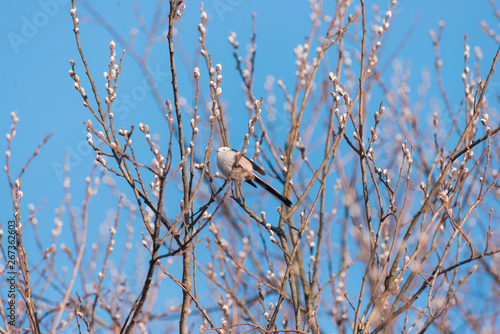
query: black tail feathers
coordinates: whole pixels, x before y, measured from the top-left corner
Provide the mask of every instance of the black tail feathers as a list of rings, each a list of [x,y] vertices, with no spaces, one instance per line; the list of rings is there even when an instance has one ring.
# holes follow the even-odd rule
[[[290,209],[292,206],[292,202],[288,198],[283,195],[270,185],[263,180],[261,179],[254,173],[254,181],[271,194],[282,203],[289,207]]]

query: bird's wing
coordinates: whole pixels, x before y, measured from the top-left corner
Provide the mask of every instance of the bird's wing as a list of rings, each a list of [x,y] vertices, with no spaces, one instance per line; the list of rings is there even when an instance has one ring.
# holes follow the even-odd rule
[[[248,158],[245,156],[242,157],[242,158],[250,162],[254,170],[261,174],[262,175],[266,175],[265,171],[252,160]],[[233,151],[239,154],[241,154],[241,153],[234,149],[230,149]]]

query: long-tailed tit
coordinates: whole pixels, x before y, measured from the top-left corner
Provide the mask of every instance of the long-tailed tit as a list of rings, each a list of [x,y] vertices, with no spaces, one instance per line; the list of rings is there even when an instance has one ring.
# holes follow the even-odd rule
[[[282,203],[289,207],[292,207],[292,202],[270,185],[256,175],[255,171],[265,176],[265,173],[253,160],[241,155],[241,153],[233,149],[226,147],[220,147],[217,151],[217,165],[221,173],[228,179],[232,181],[239,182],[244,181],[256,188],[255,182],[256,183],[266,190]]]

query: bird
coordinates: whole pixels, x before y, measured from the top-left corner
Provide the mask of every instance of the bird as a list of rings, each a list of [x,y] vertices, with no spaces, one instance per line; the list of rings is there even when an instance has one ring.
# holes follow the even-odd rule
[[[282,203],[290,208],[293,206],[291,200],[286,197],[258,176],[255,172],[257,172],[262,175],[266,174],[262,168],[257,165],[254,161],[242,155],[238,151],[228,147],[219,147],[217,150],[217,166],[220,171],[228,180],[236,182],[242,182],[244,181],[256,188],[257,188],[256,183],[272,195]]]

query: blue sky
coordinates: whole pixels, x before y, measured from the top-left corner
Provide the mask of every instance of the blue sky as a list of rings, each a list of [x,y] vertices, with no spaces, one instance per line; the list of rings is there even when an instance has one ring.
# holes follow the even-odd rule
[[[45,135],[56,131],[54,135],[42,154],[35,162],[30,172],[45,176],[38,179],[35,189],[53,189],[62,180],[58,167],[67,153],[73,160],[74,170],[85,174],[92,159],[87,159],[93,154],[85,145],[84,127],[81,122],[89,118],[81,105],[80,96],[75,93],[68,71],[70,58],[77,60],[77,68],[83,76],[71,27],[71,19],[68,13],[70,1],[46,0],[29,5],[14,1],[2,2],[2,31],[9,32],[0,39],[2,49],[1,82],[2,102],[1,125],[4,134],[10,126],[10,112],[16,109],[21,120],[13,150],[19,152],[12,156],[13,162],[20,164],[24,160],[16,146],[31,152]],[[210,15],[207,42],[214,61],[224,64],[225,80],[224,100],[232,113],[240,107],[242,94],[238,76],[229,70],[235,65],[227,38],[231,30],[236,32],[242,46],[246,44],[251,31],[251,12],[257,12],[257,36],[258,54],[256,62],[256,93],[262,92],[265,76],[272,75],[291,84],[294,79],[289,73],[294,61],[293,48],[302,42],[309,22],[304,16],[310,11],[306,2],[287,5],[285,1],[264,2],[260,1],[215,1],[204,6]],[[437,5],[430,1],[409,1],[398,5],[389,37],[391,41],[400,41],[415,18],[419,17],[417,27],[398,57],[410,62],[415,83],[420,79],[419,71],[423,68],[433,69],[433,50],[429,36],[429,29],[437,29],[440,19],[446,23],[440,52],[444,61],[443,76],[448,87],[460,87],[460,77],[463,64],[463,37],[468,34],[470,46],[481,45],[485,59],[491,58],[495,47],[494,41],[483,34],[479,25],[481,19],[494,24],[494,18],[487,1],[479,1],[472,5],[466,1],[444,1]],[[144,80],[134,60],[126,54],[120,89],[132,96],[134,112],[129,113],[129,108],[125,108],[126,116],[146,123],[150,117],[161,116],[151,97],[135,87]],[[101,74],[106,68],[109,41],[113,38],[104,28],[94,23],[82,25],[82,38],[87,56],[95,77],[104,81]],[[94,4],[100,13],[109,13],[105,18],[126,39],[130,30],[137,25],[131,10],[131,3],[126,1],[111,1]],[[197,41],[198,4],[190,1],[181,23],[183,49],[192,60]],[[168,87],[168,66],[161,62],[165,56],[166,44],[157,47],[151,56],[151,67],[159,73],[160,87]],[[152,16],[153,10],[143,5],[142,10],[146,19]],[[377,2],[383,12],[385,2]],[[87,12],[80,4],[80,14]],[[459,101],[458,95],[452,100]]]
[[[46,134],[54,133],[23,177],[23,191],[22,214],[26,219],[28,203],[33,203],[37,207],[46,201],[38,217],[40,230],[50,242],[50,231],[53,227],[54,212],[63,199],[62,164],[66,155],[69,160],[73,204],[78,207],[83,199],[85,179],[92,167],[95,156],[87,144],[85,126],[81,123],[92,117],[82,105],[82,100],[68,74],[70,58],[76,61],[76,70],[89,94],[90,88],[86,81],[82,64],[77,51],[69,10],[70,0],[41,0],[32,2],[14,1],[1,1],[0,6],[0,31],[4,32],[0,37],[0,133],[5,134],[9,131],[11,123],[10,113],[15,110],[20,119],[12,148],[11,167],[15,176]],[[308,1],[267,1],[219,0],[205,3],[205,10],[210,15],[207,27],[207,46],[212,55],[213,63],[222,63],[224,76],[222,98],[229,115],[231,129],[230,140],[234,147],[242,146],[241,133],[246,132],[247,116],[244,105],[244,96],[228,39],[230,32],[234,30],[240,43],[240,55],[244,56],[244,50],[249,40],[252,23],[251,14],[256,11],[257,56],[254,88],[257,96],[265,96],[264,83],[269,75],[282,79],[287,86],[293,86],[295,79],[295,57],[293,50],[298,44],[303,43],[311,25]],[[444,0],[438,2],[430,0],[414,1],[403,1],[395,9],[387,44],[381,63],[385,62],[415,21],[416,27],[396,58],[411,65],[411,83],[420,83],[422,70],[427,69],[434,76],[434,51],[429,34],[430,29],[437,30],[441,19],[445,24],[441,47],[441,57],[444,63],[443,78],[453,106],[458,106],[462,97],[463,46],[466,33],[470,47],[480,46],[484,57],[482,70],[486,71],[498,45],[491,37],[485,36],[479,23],[484,20],[498,33],[498,24],[487,1]],[[124,127],[141,122],[150,125],[152,133],[163,134],[165,122],[136,61],[127,52],[119,82],[118,99],[115,114]],[[91,18],[88,22],[83,17],[90,17],[85,6],[77,3],[82,43],[93,75],[99,89],[104,93],[104,78],[101,73],[107,70],[109,55],[109,41],[118,39]],[[180,93],[192,107],[192,89],[189,78],[195,63],[200,61],[195,52],[198,43],[199,1],[186,1],[187,6],[178,28],[181,32],[176,41],[190,61],[186,63],[178,57]],[[131,1],[90,1],[125,40],[137,25]],[[163,99],[171,98],[167,45],[162,42],[154,47],[148,62]],[[0,179],[1,224],[12,218],[12,203],[4,174]],[[98,224],[116,208],[115,201],[100,200],[92,203],[93,223]],[[139,6],[147,24],[154,15],[155,7],[141,2]],[[492,100],[500,90],[500,75],[496,73],[490,86]],[[287,129],[285,123],[276,136],[282,148]],[[383,14],[389,5],[389,1],[375,1]],[[140,33],[136,44],[139,51],[146,41]],[[111,198],[108,189],[102,185],[100,197]],[[6,140],[4,135],[0,141],[0,152],[6,151]],[[119,183],[119,188],[131,198],[127,188]],[[373,96],[372,103],[377,106],[380,100]],[[117,43],[118,55],[124,47]],[[437,90],[433,89],[436,98],[439,102]],[[184,121],[188,124],[189,118],[186,113]],[[202,70],[202,77],[208,75]],[[372,11],[371,4],[366,10]]]

